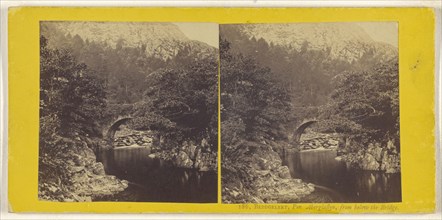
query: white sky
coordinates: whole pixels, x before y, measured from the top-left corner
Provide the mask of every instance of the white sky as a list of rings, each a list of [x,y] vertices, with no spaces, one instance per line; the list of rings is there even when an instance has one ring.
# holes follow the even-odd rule
[[[373,40],[390,44],[396,47],[398,47],[398,23],[396,22],[363,22],[359,23],[356,23],[365,30],[370,36]]]
[[[219,29],[218,24],[214,23],[173,23],[179,27],[179,28],[189,39],[204,42],[214,47],[218,48],[219,46]]]

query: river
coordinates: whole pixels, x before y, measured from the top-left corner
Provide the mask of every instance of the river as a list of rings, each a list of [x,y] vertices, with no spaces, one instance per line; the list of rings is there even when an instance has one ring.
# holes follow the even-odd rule
[[[293,178],[301,179],[307,182],[310,182],[316,185],[314,193],[304,198],[301,202],[354,202],[358,203],[383,202],[401,202],[401,178],[400,173],[390,174],[378,171],[365,171],[355,170],[347,166],[345,162],[336,160],[337,154],[336,150],[308,150],[310,151],[292,152],[286,152],[283,160],[283,164],[289,167],[290,173]]]
[[[106,173],[110,175],[114,175],[120,179],[129,180],[129,187],[124,191],[116,195],[105,197],[97,200],[110,201],[164,202],[184,202],[207,203],[212,203],[217,201],[217,175],[214,171],[203,172],[193,169],[178,168],[169,166],[163,161],[157,158],[149,158],[150,148],[141,146],[130,146],[126,147],[120,147],[112,149],[106,149],[99,152],[97,156],[98,161],[103,163]]]

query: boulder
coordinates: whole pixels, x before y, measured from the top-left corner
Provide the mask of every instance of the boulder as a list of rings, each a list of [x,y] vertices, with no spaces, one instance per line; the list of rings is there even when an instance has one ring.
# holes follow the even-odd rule
[[[389,154],[386,152],[385,152],[382,160],[381,167],[382,168],[379,168],[387,173],[396,173],[400,172],[400,156],[398,155],[393,154]]]
[[[334,146],[338,146],[339,145],[339,141],[333,139],[329,139],[328,142],[329,145]]]
[[[280,178],[285,179],[291,179],[290,171],[288,167],[286,166],[281,166],[277,169],[277,173]]]
[[[70,168],[70,171],[74,173],[80,172],[84,170],[86,168],[83,166],[74,166]]]
[[[397,149],[395,145],[393,140],[389,140],[387,143],[387,149],[391,152],[395,154],[397,153]]]
[[[176,157],[175,160],[175,164],[177,167],[186,168],[192,168],[193,164],[193,162],[188,155],[184,151],[180,151]]]
[[[189,146],[187,147],[186,152],[190,158],[190,159],[194,160],[196,155],[197,147],[193,142],[190,142]]]
[[[204,166],[200,168],[199,171],[204,172],[208,171],[211,169],[209,167],[205,166]]]
[[[372,153],[374,156],[377,162],[378,161],[380,162],[382,160],[383,154],[382,155],[383,149],[380,147],[376,146],[375,148],[374,146]]]
[[[97,175],[105,175],[105,170],[103,164],[101,162],[97,162],[97,163],[92,164],[90,168],[92,172],[93,173]]]
[[[376,159],[372,154],[368,153],[366,153],[364,157],[363,157],[360,165],[362,170],[379,170],[379,164],[376,160]]]
[[[242,159],[241,167],[247,167],[247,172],[241,175],[247,175],[247,179],[236,179],[236,175],[229,176],[230,180],[226,184],[222,184],[223,190],[223,201],[227,203],[281,203],[296,202],[300,198],[311,193],[315,188],[309,187],[301,179],[296,180],[291,178],[290,172],[288,166],[282,166],[282,161],[278,154],[270,146],[247,142],[243,147],[251,152],[247,154]],[[239,195],[233,195],[230,189],[233,189],[238,183],[244,186]]]
[[[258,161],[258,166],[259,166],[261,170],[273,170],[279,167],[281,163],[280,158],[279,161],[275,161],[270,159],[263,158],[259,158]]]

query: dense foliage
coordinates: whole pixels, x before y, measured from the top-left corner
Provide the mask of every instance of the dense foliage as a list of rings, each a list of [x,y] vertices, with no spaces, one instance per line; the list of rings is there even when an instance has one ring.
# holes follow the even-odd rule
[[[99,42],[84,40],[78,35],[72,36],[63,32],[48,23],[43,28],[45,33],[50,34],[49,47],[69,52],[71,56],[87,67],[88,71],[93,72],[96,82],[100,81],[103,87],[106,106],[101,116],[87,122],[94,122],[102,126],[110,123],[120,116],[136,116],[133,124],[134,128],[152,130],[173,143],[170,147],[176,147],[185,139],[191,138],[198,142],[204,138],[215,149],[217,144],[217,62],[215,54],[196,54],[195,48],[185,45],[176,45],[176,54],[172,57],[165,58],[150,56],[146,51],[146,47],[143,43],[138,46],[126,46],[124,39],[119,39],[114,48],[106,42]],[[49,113],[53,110],[45,107]]]
[[[188,46],[178,45],[176,55],[166,58],[149,56],[144,45],[129,47],[121,39],[113,48],[105,42],[90,42],[77,35],[73,36],[63,33],[57,29],[45,30],[41,36],[40,125],[39,182],[41,197],[52,200],[62,200],[69,197],[73,183],[72,171],[75,167],[72,161],[76,161],[82,164],[81,160],[91,160],[83,157],[86,152],[90,152],[90,146],[94,147],[103,142],[102,136],[106,129],[119,117],[133,116],[134,120],[128,125],[135,129],[148,130],[150,134],[160,135],[167,143],[160,146],[165,152],[174,152],[181,149],[184,142],[191,142],[202,146],[204,152],[209,151],[216,152],[218,132],[218,88],[218,59],[212,48],[197,56],[194,48]],[[52,28],[48,25],[42,28]],[[202,46],[196,43],[192,45]]]
[[[397,58],[386,59],[371,49],[365,52],[359,59],[351,61],[330,57],[330,47],[323,50],[312,49],[306,40],[298,51],[288,46],[272,44],[263,39],[250,38],[241,33],[241,29],[232,25],[221,26],[221,36],[229,42],[231,53],[241,54],[245,57],[253,57],[255,63],[262,67],[267,67],[283,91],[289,95],[293,107],[289,113],[293,115],[287,127],[293,129],[302,119],[313,118],[319,118],[318,130],[325,132],[336,132],[349,135],[365,141],[374,140],[398,139],[399,132],[398,91],[398,81]]]
[[[371,141],[369,140],[384,141],[390,139],[395,139],[398,144],[399,132],[399,97],[398,66],[397,59],[393,59],[388,62],[380,66],[367,71],[354,71],[344,72],[335,77],[336,88],[332,93],[330,103],[322,108],[323,126],[328,131],[348,134],[360,139],[364,143]]]
[[[46,40],[43,36],[41,39],[41,56],[40,95],[40,118],[52,121],[57,124],[51,126],[53,130],[51,133],[59,133],[65,135],[70,135],[74,132],[86,133],[90,135],[97,135],[96,131],[92,130],[91,122],[101,117],[101,112],[105,107],[105,89],[102,81],[96,78],[93,71],[89,70],[85,64],[79,64],[73,57],[70,52],[66,50],[48,49]]]
[[[269,69],[260,66],[251,58],[239,54],[231,53],[228,41],[222,39],[220,44],[221,72],[221,116],[222,140],[223,146],[228,146],[240,140],[270,140],[284,138],[283,130],[280,126],[286,124],[291,118],[291,111],[290,96],[282,88]]]
[[[234,25],[225,25],[220,27],[221,36],[226,40],[230,42],[230,50],[234,53],[240,53],[248,57],[253,57],[260,66],[270,68],[272,73],[278,78],[281,86],[291,97],[293,105],[298,108],[297,112],[298,118],[305,118],[304,113],[308,115],[315,115],[308,112],[303,112],[307,107],[310,112],[312,107],[316,107],[327,103],[329,95],[334,89],[334,84],[330,83],[333,77],[343,72],[350,71],[361,71],[369,69],[378,65],[382,62],[382,58],[377,55],[371,50],[367,51],[359,59],[351,61],[332,57],[330,48],[323,48],[322,50],[311,48],[308,41],[304,41],[299,50],[295,49],[290,46],[280,45],[276,45],[261,38],[257,39],[254,37],[250,38],[244,35],[239,28]]]
[[[182,65],[181,68],[162,68],[148,75],[145,82],[146,90],[143,96],[143,100],[135,104],[134,109],[135,120],[133,125],[138,129],[146,129],[156,131],[169,141],[170,147],[175,147],[179,145],[187,139],[194,141],[201,142],[203,138],[209,143],[213,150],[217,150],[217,117],[218,113],[217,108],[217,86],[218,72],[216,60],[212,59],[201,60],[187,65]]]
[[[94,73],[87,68],[86,65],[78,63],[72,56],[70,52],[66,50],[49,49],[47,46],[47,39],[41,36],[40,43],[41,57],[40,92],[40,126],[39,159],[39,177],[41,184],[48,183],[57,183],[61,189],[60,193],[71,184],[66,162],[69,158],[69,153],[82,147],[78,139],[81,136],[99,136],[101,133],[97,128],[96,120],[101,118],[101,113],[105,107],[105,94],[103,82],[94,77]]]

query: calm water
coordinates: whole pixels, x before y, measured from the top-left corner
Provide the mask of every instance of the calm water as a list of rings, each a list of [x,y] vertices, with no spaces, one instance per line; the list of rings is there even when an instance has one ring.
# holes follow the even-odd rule
[[[348,168],[345,162],[334,160],[338,153],[334,150],[318,150],[316,151],[287,152],[284,158],[284,165],[288,165],[292,177],[301,179],[319,186],[317,186],[314,193],[310,196],[306,197],[304,202],[401,202],[401,180],[400,173],[392,174],[388,174],[376,171],[358,171]]]
[[[98,154],[98,158],[103,164],[107,173],[129,181],[129,187],[124,191],[110,198],[102,198],[102,200],[123,201],[145,201],[168,202],[189,202],[208,203],[217,201],[217,174],[214,172],[202,172],[192,169],[188,169],[174,168],[166,165],[162,160],[149,158],[150,147],[126,147],[104,150]]]

